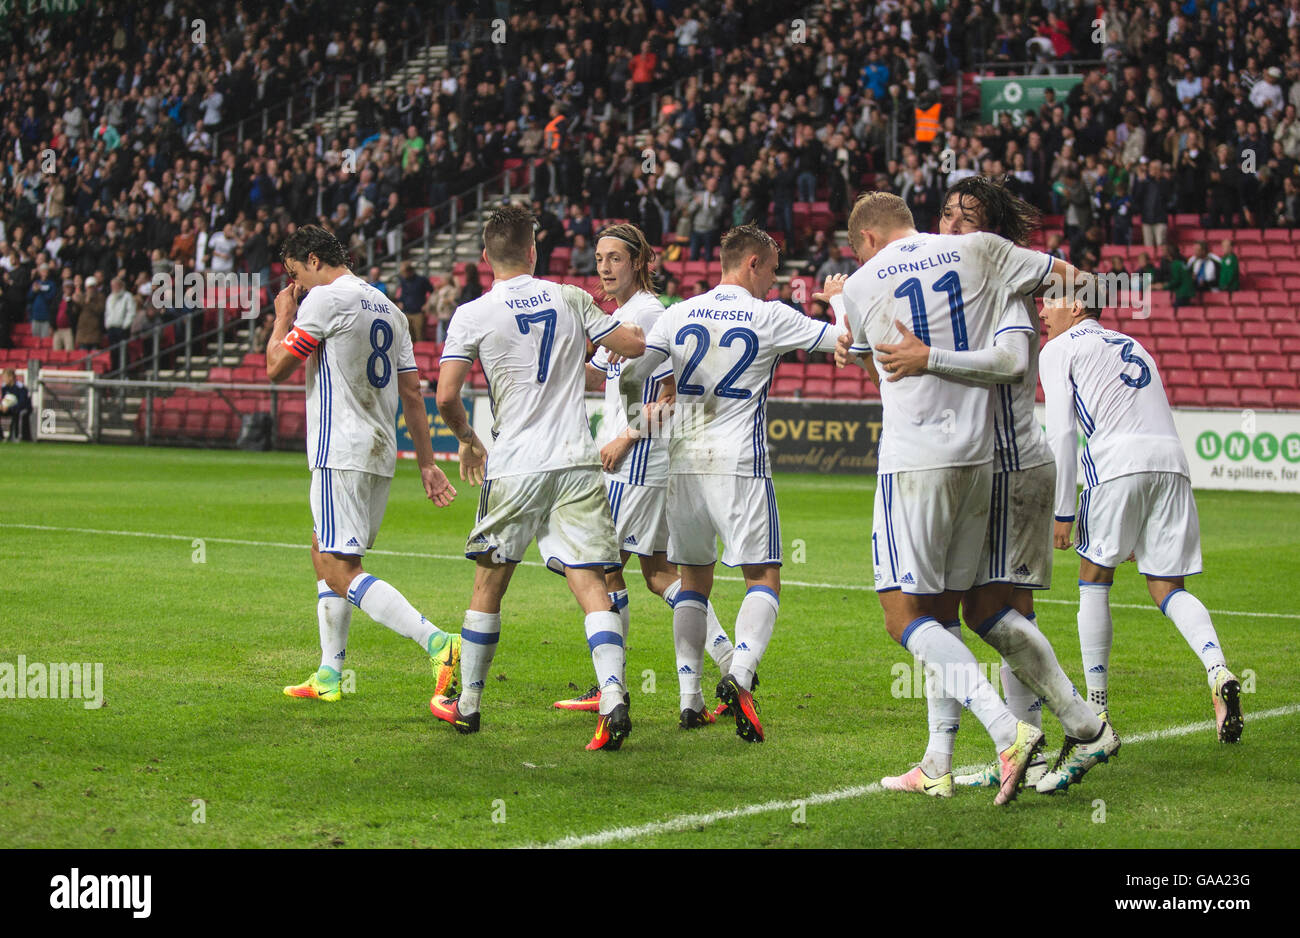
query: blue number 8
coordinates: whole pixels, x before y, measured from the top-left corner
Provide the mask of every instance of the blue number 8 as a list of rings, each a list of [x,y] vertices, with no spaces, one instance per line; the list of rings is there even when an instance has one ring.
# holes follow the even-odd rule
[[[392,326],[385,321],[376,319],[372,324],[370,332],[370,340],[372,352],[367,361],[367,377],[372,386],[379,389],[385,388],[391,379],[392,367],[387,354],[392,345],[394,336]]]

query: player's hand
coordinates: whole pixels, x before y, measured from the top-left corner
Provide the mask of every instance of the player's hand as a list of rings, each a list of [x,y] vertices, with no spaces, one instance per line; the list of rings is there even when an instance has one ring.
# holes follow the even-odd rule
[[[443,471],[435,463],[421,467],[421,476],[427,498],[439,507],[446,507],[451,504],[457,493],[454,487]]]
[[[930,347],[917,338],[904,323],[896,319],[895,324],[904,337],[899,343],[878,345],[882,369],[889,374],[889,381],[896,381],[906,377],[924,374],[928,364]]]
[[[628,360],[627,357],[614,352],[606,348],[607,362],[608,365],[618,365]]]
[[[1072,548],[1073,544],[1071,533],[1072,529],[1072,522],[1066,521],[1054,521],[1053,543],[1055,548],[1059,550],[1067,550]]]
[[[1132,562],[1136,562],[1135,551],[1131,551],[1129,555],[1124,561],[1125,563]]]
[[[822,291],[812,295],[811,300],[829,303],[832,297],[842,294],[844,285],[848,279],[848,275],[840,274],[833,274],[824,281]]]
[[[600,449],[601,464],[605,472],[610,473],[616,472],[620,464],[637,441],[620,434],[620,435]]]
[[[834,360],[837,368],[843,368],[852,361],[854,357],[850,351],[852,344],[852,334],[846,330],[838,338],[834,354]]]
[[[476,434],[470,442],[461,442],[459,448],[459,469],[461,478],[473,485],[478,486],[483,484],[486,458],[486,451]]]
[[[277,294],[274,304],[275,311],[277,318],[294,318],[301,298],[304,293],[298,285],[290,283]]]

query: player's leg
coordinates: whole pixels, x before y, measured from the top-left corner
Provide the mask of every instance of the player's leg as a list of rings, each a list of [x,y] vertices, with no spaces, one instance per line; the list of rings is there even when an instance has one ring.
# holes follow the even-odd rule
[[[684,729],[692,729],[712,723],[711,714],[705,706],[701,687],[702,665],[708,629],[708,613],[716,560],[717,529],[708,508],[709,499],[718,497],[719,477],[699,475],[671,475],[669,481],[666,509],[669,533],[667,559],[680,571],[680,584],[667,588],[673,610],[673,636],[680,697],[679,704],[680,726]]]
[[[1185,576],[1201,572],[1199,522],[1190,484],[1185,477],[1170,473],[1153,473],[1149,509],[1135,551],[1140,572],[1146,576],[1150,595],[1161,611],[1172,621],[1191,649],[1201,659],[1213,697],[1218,738],[1224,742],[1238,742],[1244,724],[1240,704],[1240,683],[1227,667],[1223,648],[1209,612],[1202,602],[1185,588]]]
[[[1128,557],[1136,538],[1137,524],[1135,517],[1141,510],[1141,505],[1130,506],[1134,490],[1131,477],[1122,477],[1082,491],[1079,498],[1076,531],[1076,552],[1080,555],[1078,627],[1081,654],[1089,705],[1105,719],[1109,719],[1109,701],[1108,690],[1110,655],[1113,639],[1113,625],[1109,600],[1116,565]],[[1127,545],[1121,555],[1116,548],[1103,555],[1101,544],[1120,544]]]
[[[476,557],[475,575],[470,604],[464,615],[460,639],[461,693],[455,696],[434,695],[430,703],[430,710],[433,715],[450,723],[458,732],[466,734],[480,730],[481,698],[499,640],[501,602],[516,566],[515,562],[498,562],[493,552],[484,552]]]
[[[616,751],[631,732],[625,674],[625,649],[621,616],[612,609],[606,587],[605,573],[622,566],[614,524],[599,470],[561,470],[542,474],[539,504],[549,504],[549,511],[543,511],[537,531],[537,545],[550,570],[562,573],[584,613],[584,626],[601,695],[596,733],[586,748]]]
[[[873,533],[878,545],[883,538],[882,562],[877,567],[877,588],[888,632],[919,660],[945,695],[960,701],[979,719],[995,742],[1001,764],[1001,786],[994,803],[1003,804],[1015,798],[1028,765],[1042,744],[1042,731],[1017,720],[981,673],[974,655],[939,623],[940,595],[951,589],[966,590],[973,584],[982,542],[987,532],[987,508],[991,494],[992,470],[987,466],[882,475],[878,483]]]
[[[317,671],[303,683],[284,687],[283,693],[287,696],[336,702],[342,698],[342,673],[351,618],[352,606],[341,596],[330,589],[323,574],[316,535],[313,531],[311,552],[313,565],[317,578],[317,613],[321,650],[321,660]]]
[[[607,594],[611,605],[620,617],[623,637],[626,642],[630,621],[628,589],[623,573],[631,554],[624,549],[620,553],[621,565],[618,570],[609,571],[605,576]]]

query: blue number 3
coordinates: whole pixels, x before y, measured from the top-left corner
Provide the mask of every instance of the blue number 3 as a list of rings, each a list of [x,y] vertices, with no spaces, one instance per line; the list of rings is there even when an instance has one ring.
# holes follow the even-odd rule
[[[394,336],[392,327],[387,321],[377,319],[372,324],[370,332],[370,343],[373,350],[367,361],[367,376],[370,384],[377,389],[385,389],[391,378],[392,366],[387,354],[392,345]]]
[[[1150,384],[1151,378],[1150,369],[1144,360],[1132,353],[1134,343],[1132,339],[1122,338],[1107,338],[1103,340],[1109,344],[1120,346],[1120,358],[1127,364],[1137,365],[1140,374],[1136,379],[1121,371],[1120,378],[1123,383],[1135,389],[1140,389]]]
[[[548,376],[556,325],[556,311],[553,307],[529,314],[516,314],[516,320],[521,334],[526,335],[530,334],[530,324],[537,323],[542,324],[542,338],[538,356],[537,383],[544,383]]]

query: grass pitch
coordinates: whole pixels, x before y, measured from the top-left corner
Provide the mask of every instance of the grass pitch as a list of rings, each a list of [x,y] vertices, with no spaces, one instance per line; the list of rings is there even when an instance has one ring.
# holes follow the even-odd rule
[[[1117,576],[1111,714],[1126,744],[1120,756],[1063,797],[1026,793],[1006,810],[993,807],[991,791],[959,791],[951,801],[882,793],[870,786],[920,757],[926,737],[924,700],[894,695],[910,683],[911,657],[886,636],[869,582],[871,477],[780,476],[776,481],[786,558],[781,615],[761,673],[766,744],[746,745],[727,723],[690,733],[678,730],[670,611],[629,571],[633,612],[628,671],[635,731],[620,753],[584,753],[595,717],[551,710],[550,703],[592,682],[580,612],[559,578],[534,565],[518,569],[503,611],[502,639],[485,696],[482,733],[464,738],[429,715],[430,669],[416,647],[355,611],[347,666],[355,670],[355,691],[337,705],[284,698],[281,686],[303,680],[318,662],[307,471],[303,455],[45,445],[2,448],[0,662],[102,662],[104,707],[92,710],[71,699],[0,699],[0,844],[28,847],[437,847],[607,843],[636,846],[1119,846],[1123,847],[1298,846],[1300,830],[1285,822],[1300,806],[1299,672],[1300,497],[1198,492],[1206,571],[1189,584],[1212,611],[1232,669],[1248,679],[1242,744],[1221,747],[1211,729],[1185,729],[1213,717],[1202,668],[1171,624],[1155,610],[1131,565]],[[460,556],[478,492],[466,484],[453,507],[439,511],[423,500],[414,464],[403,463],[368,571],[390,581],[437,625],[458,630],[473,570]],[[1082,686],[1075,618],[1077,560],[1059,552],[1053,588],[1038,617],[1070,675]],[[984,730],[966,713],[955,756],[958,766],[984,762],[992,751]],[[744,587],[726,580],[715,587],[714,604],[731,634]],[[1050,747],[1059,747],[1062,730],[1051,716],[1044,719]],[[982,662],[996,660],[986,645],[966,635]]]

